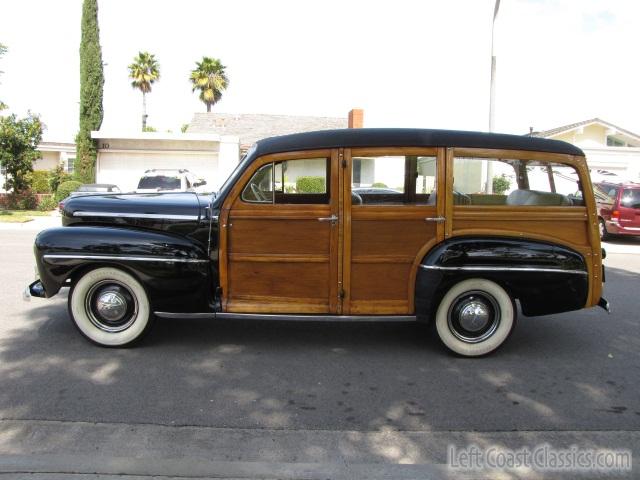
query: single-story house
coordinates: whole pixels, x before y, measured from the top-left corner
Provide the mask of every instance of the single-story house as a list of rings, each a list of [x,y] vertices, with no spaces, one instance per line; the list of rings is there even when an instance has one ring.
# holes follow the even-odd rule
[[[207,190],[216,191],[230,174],[248,148],[256,141],[266,137],[306,131],[362,126],[363,110],[352,110],[348,117],[342,118],[255,114],[197,113],[185,133],[137,132],[133,133],[98,131],[91,132],[98,145],[98,155],[96,167],[96,182],[101,183],[117,184],[123,192],[134,190],[145,171],[151,169],[186,169],[207,181]]]
[[[75,157],[76,157],[76,144],[69,142],[61,142],[43,141],[38,146],[38,150],[42,157],[33,163],[33,170],[52,170],[60,164],[66,172],[73,173]],[[4,189],[5,177],[5,169],[3,166],[0,171],[0,193],[6,193]]]
[[[636,134],[598,118],[594,118],[572,124],[538,132],[529,132],[534,136],[565,141],[581,148],[585,153],[588,165],[592,173],[592,179],[597,178],[602,171],[613,173],[624,179],[634,181],[640,181],[640,135]]]
[[[207,181],[207,190],[216,191],[236,165],[239,158],[239,141],[237,137],[212,133],[205,134],[144,132],[128,133],[101,131],[92,131],[92,137],[97,141],[98,151],[96,166],[96,183],[106,183],[118,185],[123,192],[134,190],[147,169],[186,169]]]

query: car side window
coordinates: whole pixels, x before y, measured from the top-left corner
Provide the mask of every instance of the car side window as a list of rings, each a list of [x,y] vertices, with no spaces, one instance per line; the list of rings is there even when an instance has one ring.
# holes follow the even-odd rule
[[[557,163],[534,160],[497,158],[469,157],[456,157],[454,160],[453,177],[454,175],[453,194],[454,205],[530,206],[584,206],[584,199],[578,174],[573,166]]]
[[[258,169],[249,181],[243,190],[241,197],[243,201],[251,203],[276,204],[328,204],[330,200],[330,163],[328,158],[312,158],[281,161],[267,164]]]
[[[436,156],[394,155],[380,155],[378,156],[360,156],[352,158],[352,169],[351,198],[353,205],[374,205],[435,204],[436,170]]]

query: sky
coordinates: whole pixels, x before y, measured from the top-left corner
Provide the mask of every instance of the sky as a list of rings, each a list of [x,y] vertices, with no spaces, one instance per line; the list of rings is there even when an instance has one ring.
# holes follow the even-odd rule
[[[345,117],[351,108],[364,108],[366,127],[409,127],[488,130],[488,122],[492,18],[495,0],[293,0],[98,0],[100,32],[105,74],[103,131],[130,133],[140,130],[142,96],[130,86],[127,67],[140,50],[156,54],[162,75],[148,96],[148,124],[160,131],[180,132],[180,127],[206,108],[191,90],[189,73],[204,55],[219,58],[226,67],[230,85],[212,111],[228,113],[258,113]],[[640,69],[636,54],[640,41],[640,2],[633,0],[502,0],[495,26],[495,52],[497,59],[495,131],[514,133],[548,129],[598,116],[625,129],[640,133]],[[46,141],[72,141],[78,129],[81,0],[0,0],[0,42],[10,49],[0,60],[0,97],[14,114],[39,113],[47,126]]]

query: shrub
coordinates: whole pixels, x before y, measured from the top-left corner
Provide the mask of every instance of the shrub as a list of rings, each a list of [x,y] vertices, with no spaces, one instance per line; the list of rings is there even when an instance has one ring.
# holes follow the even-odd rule
[[[382,182],[376,182],[372,184],[373,189],[374,188],[388,188],[386,184]]]
[[[325,182],[325,178],[320,176],[302,176],[297,178],[296,183],[296,189],[298,193],[326,193]]]
[[[49,182],[50,178],[50,172],[43,170],[35,170],[29,174],[29,179],[32,191],[36,193],[42,194],[51,193],[51,187]]]
[[[53,210],[57,207],[57,203],[53,195],[49,195],[51,196],[42,197],[37,207],[39,211],[49,211]]]
[[[49,174],[49,180],[50,192],[56,192],[60,184],[64,182],[72,179],[71,175],[68,174],[61,165],[59,165],[51,170]]]
[[[76,191],[82,184],[79,182],[74,180],[70,180],[64,182],[60,184],[56,192],[54,197],[56,202],[60,202],[61,201],[70,195],[70,193]]]
[[[503,174],[502,175],[493,177],[493,193],[502,195],[510,188],[511,184],[510,180]]]
[[[37,207],[37,198],[31,190],[26,190],[19,193],[12,192],[0,198],[0,208],[11,210],[31,210]]]

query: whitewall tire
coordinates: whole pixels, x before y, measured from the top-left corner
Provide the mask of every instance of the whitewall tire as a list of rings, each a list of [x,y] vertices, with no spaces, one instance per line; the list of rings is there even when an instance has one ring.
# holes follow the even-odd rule
[[[471,357],[485,355],[497,349],[508,337],[513,329],[516,319],[516,310],[514,302],[506,291],[499,285],[491,281],[477,278],[465,280],[456,284],[445,294],[437,310],[435,323],[438,334],[443,343],[452,351],[461,355]]]
[[[91,341],[99,345],[109,347],[120,347],[132,344],[146,332],[151,323],[151,315],[148,297],[142,285],[131,275],[122,270],[115,268],[99,268],[88,272],[76,281],[69,294],[68,304],[70,317],[83,335]]]

